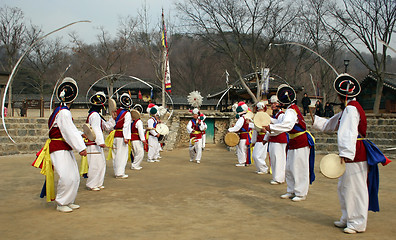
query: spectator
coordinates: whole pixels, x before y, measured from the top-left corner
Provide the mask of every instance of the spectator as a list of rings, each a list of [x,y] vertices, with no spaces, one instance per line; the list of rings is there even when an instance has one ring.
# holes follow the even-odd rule
[[[307,94],[308,93],[304,93],[304,96],[302,100],[303,110],[303,115],[306,116],[306,113],[309,112],[309,106],[311,103],[311,101]]]
[[[324,109],[324,117],[329,117],[329,118],[333,116],[334,115],[333,106],[328,102],[327,101]]]
[[[315,106],[315,115],[322,117],[323,117],[323,106],[321,102],[321,100],[317,100]]]

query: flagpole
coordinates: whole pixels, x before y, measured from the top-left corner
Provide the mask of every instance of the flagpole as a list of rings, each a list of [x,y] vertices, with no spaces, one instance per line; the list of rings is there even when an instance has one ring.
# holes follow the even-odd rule
[[[166,46],[163,46],[162,57],[162,78],[163,76],[162,83],[162,106],[165,107],[165,82],[166,74],[165,76],[166,68]],[[165,24],[164,20],[164,16],[163,9],[162,10],[162,38],[165,37],[164,34],[165,29],[164,28]],[[161,43],[165,40],[161,39]]]

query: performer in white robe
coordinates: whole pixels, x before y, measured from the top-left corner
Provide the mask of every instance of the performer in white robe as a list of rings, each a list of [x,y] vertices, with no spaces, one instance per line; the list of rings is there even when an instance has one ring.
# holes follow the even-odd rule
[[[272,171],[272,179],[269,184],[275,185],[285,183],[286,154],[286,150],[288,139],[286,132],[281,134],[274,136],[269,137],[269,133],[265,136],[265,140],[268,141],[268,149],[270,160],[271,167]],[[283,122],[284,112],[280,109],[280,105],[276,96],[277,95],[273,95],[270,99],[271,107],[273,111],[272,119],[273,117],[273,123],[279,122]]]
[[[113,129],[115,125],[115,121],[112,116],[107,122],[100,114],[100,112],[103,108],[104,104],[106,101],[106,95],[102,92],[98,92],[90,98],[90,102],[92,106],[89,111],[89,115],[86,122],[91,126],[94,133],[96,137],[94,141],[88,141],[86,145],[87,145],[87,151],[90,153],[96,153],[94,154],[87,154],[88,167],[88,178],[86,182],[86,187],[91,190],[98,191],[104,188],[103,184],[106,170],[106,160],[103,149],[106,146],[103,134],[103,131],[109,131]]]
[[[144,156],[144,144],[147,144],[145,137],[145,131],[144,129],[142,120],[140,118],[132,121],[131,132],[131,141],[132,147],[133,161],[131,165],[131,169],[136,170],[140,170],[142,169],[141,164],[143,160]]]
[[[71,113],[69,109],[71,104],[78,95],[78,88],[76,82],[71,78],[65,78],[58,87],[57,96],[61,102],[60,106],[56,108],[50,117],[49,124],[50,129],[49,136],[51,140],[49,145],[50,157],[55,171],[58,173],[59,177],[57,188],[57,192],[55,200],[57,204],[57,210],[61,212],[70,212],[81,207],[75,203],[80,181],[79,170],[72,149],[76,150],[82,156],[87,156],[86,146],[80,133],[74,124]]]
[[[369,198],[367,184],[368,167],[365,147],[359,139],[359,135],[362,134],[361,138],[366,136],[367,123],[364,111],[354,97],[360,93],[360,86],[357,80],[347,74],[340,74],[335,81],[334,86],[342,103],[346,105],[345,109],[341,112],[328,119],[316,116],[314,120],[314,128],[318,129],[325,132],[337,131],[339,155],[346,164],[346,169],[344,174],[339,178],[337,190],[341,207],[342,216],[339,221],[333,222],[336,227],[344,228],[344,232],[349,234],[359,232],[364,232],[366,229],[369,205]]]
[[[151,117],[149,118],[147,122],[148,140],[148,158],[147,162],[159,162],[161,161],[157,158],[160,156],[160,144],[158,140],[160,136],[160,135],[155,129],[158,123],[160,123],[158,110],[158,106],[153,104],[154,105],[149,105],[149,107],[147,110]]]
[[[254,143],[253,156],[254,163],[256,167],[256,173],[259,174],[264,174],[268,173],[268,167],[266,163],[267,152],[268,144],[266,140],[264,140],[264,139],[266,132],[264,131],[257,131],[257,129],[253,127],[254,131],[253,136],[252,138]],[[267,109],[264,102],[258,102],[256,108],[257,106],[257,112],[265,112]]]
[[[238,161],[238,162],[235,166],[239,167],[243,167],[246,166],[247,156],[247,141],[249,141],[250,137],[250,132],[251,128],[250,121],[244,117],[248,109],[247,105],[243,103],[244,104],[242,104],[236,108],[238,119],[234,126],[228,129],[229,132],[234,132],[238,134],[240,138],[240,140],[237,146],[236,145],[236,150]]]
[[[288,106],[286,110],[285,115],[281,122],[277,123],[271,123],[266,129],[270,132],[270,136],[275,136],[285,132],[288,132],[290,136],[289,147],[287,154],[286,167],[286,171],[287,193],[282,195],[281,198],[284,199],[291,198],[293,202],[297,202],[305,200],[308,193],[310,182],[313,182],[314,176],[310,175],[310,144],[308,141],[306,126],[304,119],[298,107],[294,104],[295,98],[295,91],[289,86],[285,85],[281,85],[278,89],[277,93],[278,101],[284,105]]]
[[[207,129],[207,126],[203,120],[203,116],[199,118],[199,110],[195,107],[192,112],[193,116],[193,119],[189,121],[186,127],[187,131],[190,135],[189,148],[190,158],[190,162],[197,161],[195,162],[199,164],[201,160],[202,156],[202,132]]]
[[[115,177],[121,179],[125,179],[129,176],[125,174],[125,170],[128,159],[128,145],[131,138],[131,122],[132,118],[129,109],[132,105],[132,100],[128,94],[124,92],[120,97],[121,108],[117,110],[116,124],[114,128],[115,130],[113,146],[113,166]]]

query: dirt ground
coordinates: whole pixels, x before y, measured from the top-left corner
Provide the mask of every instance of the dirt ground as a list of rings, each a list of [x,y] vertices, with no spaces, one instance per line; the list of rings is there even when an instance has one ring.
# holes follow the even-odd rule
[[[128,179],[117,179],[113,177],[112,164],[108,160],[105,184],[106,188],[99,192],[85,190],[85,179],[81,181],[76,203],[80,204],[81,208],[71,213],[56,212],[54,203],[48,203],[39,197],[44,178],[31,164],[35,154],[0,157],[2,173],[0,177],[0,239],[171,239],[382,239],[395,239],[396,229],[396,210],[395,205],[396,191],[395,175],[396,161],[385,167],[380,166],[380,205],[381,211],[377,213],[369,212],[368,227],[365,233],[350,235],[342,233],[342,229],[333,226],[333,221],[340,218],[340,210],[336,190],[337,180],[327,179],[320,174],[318,168],[320,155],[317,159],[316,170],[317,179],[310,188],[307,200],[298,203],[278,198],[286,189],[286,185],[269,185],[271,175],[256,175],[254,166],[238,168],[234,166],[236,159],[235,154],[222,147],[209,145],[203,153],[201,164],[189,163],[188,148],[182,148],[172,151],[162,153],[162,160],[158,163],[143,162],[141,171],[135,171],[127,169]]]

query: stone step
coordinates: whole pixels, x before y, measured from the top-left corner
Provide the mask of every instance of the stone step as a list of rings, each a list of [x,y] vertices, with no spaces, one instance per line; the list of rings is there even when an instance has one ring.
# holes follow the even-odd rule
[[[367,118],[367,122],[368,126],[371,125],[394,125],[395,123],[395,119],[393,118]],[[312,121],[311,118],[305,118],[305,121],[307,125],[312,125]]]
[[[8,132],[9,134],[12,138],[20,136],[20,137],[31,136],[48,136],[48,129],[42,128],[44,129],[8,129]],[[0,133],[0,137],[4,137],[8,139],[6,132],[3,130],[1,130]],[[2,142],[0,139],[0,143]]]
[[[2,143],[0,146],[0,156],[7,155],[21,154],[30,153],[35,153],[39,151],[44,145],[45,142],[32,143],[28,143],[24,142],[26,143],[16,143],[18,144],[10,143]],[[32,159],[32,163],[33,161],[35,159]]]

